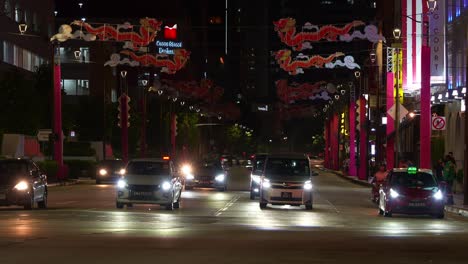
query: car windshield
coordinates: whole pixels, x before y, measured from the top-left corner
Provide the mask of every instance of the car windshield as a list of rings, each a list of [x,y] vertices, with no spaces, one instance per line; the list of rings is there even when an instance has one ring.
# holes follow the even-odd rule
[[[219,164],[213,163],[204,163],[200,164],[197,168],[199,170],[222,170],[221,164],[217,163]]]
[[[391,179],[391,186],[397,186],[411,188],[431,188],[436,187],[438,186],[436,181],[432,174],[419,172],[415,174],[409,174],[406,172],[397,172],[392,174]]]
[[[23,161],[0,161],[0,184],[5,184],[9,183],[14,179],[20,176],[23,176],[28,175],[28,171],[27,164]]]
[[[144,175],[169,175],[170,173],[169,163],[165,162],[156,162],[140,161],[136,161],[134,162],[130,162],[126,169],[127,173],[127,174]]]
[[[304,159],[278,159],[274,158],[272,159],[268,159],[266,165],[265,171],[266,175],[270,175],[291,176],[291,177],[298,176],[310,176],[310,173],[308,161]]]

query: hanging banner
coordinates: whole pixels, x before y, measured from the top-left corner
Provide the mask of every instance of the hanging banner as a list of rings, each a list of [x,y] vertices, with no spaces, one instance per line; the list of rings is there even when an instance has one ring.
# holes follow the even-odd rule
[[[433,12],[429,14],[429,35],[431,51],[431,84],[437,84],[435,83],[446,84],[446,75],[445,70],[446,60],[445,53],[446,48],[445,27],[446,27],[445,10],[446,6],[445,3],[438,3],[435,8]]]
[[[394,92],[394,96],[396,96],[396,87],[398,87],[399,95],[399,100],[400,104],[402,104],[404,100],[403,78],[403,53],[402,49],[396,48],[394,48],[393,51],[392,64],[393,62],[394,83],[395,87]]]

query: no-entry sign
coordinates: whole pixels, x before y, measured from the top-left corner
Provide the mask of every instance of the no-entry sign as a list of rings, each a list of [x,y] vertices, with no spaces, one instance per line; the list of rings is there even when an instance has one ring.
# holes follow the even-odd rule
[[[437,116],[436,117],[432,117],[432,130],[445,130],[446,128],[446,122],[445,117]]]

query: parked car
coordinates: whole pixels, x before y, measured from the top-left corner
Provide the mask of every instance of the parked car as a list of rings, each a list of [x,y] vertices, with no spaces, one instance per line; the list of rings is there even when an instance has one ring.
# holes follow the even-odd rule
[[[277,205],[295,205],[297,206],[304,205],[307,210],[311,210],[313,207],[313,199],[311,173],[309,162],[305,155],[287,154],[281,155],[268,155],[265,164],[265,169],[261,178],[260,187],[259,204],[261,209],[266,208],[268,204]]]
[[[165,207],[168,210],[172,210],[175,208],[179,208],[182,190],[182,184],[174,169],[172,162],[167,159],[136,159],[130,161],[125,169],[125,173],[117,183],[117,190],[116,207],[120,209],[126,205],[130,207],[134,204],[158,204]]]
[[[433,175],[431,170],[423,169],[418,169],[413,166],[408,168],[395,168],[390,171],[385,182],[380,186],[379,210],[379,214],[390,217],[395,213],[406,214],[428,214],[438,218],[444,218],[444,206],[445,204],[443,191],[445,183],[438,183]]]
[[[38,166],[33,161],[25,159],[5,159],[0,161],[0,206],[6,206],[15,205],[22,206],[26,209],[33,209],[36,205],[40,208],[47,208],[48,191],[47,186],[47,178],[45,174],[41,172]]]
[[[99,184],[106,181],[110,181],[114,182],[119,179],[121,175],[125,173],[125,165],[126,165],[123,160],[103,160],[97,165],[96,178],[96,184]]]

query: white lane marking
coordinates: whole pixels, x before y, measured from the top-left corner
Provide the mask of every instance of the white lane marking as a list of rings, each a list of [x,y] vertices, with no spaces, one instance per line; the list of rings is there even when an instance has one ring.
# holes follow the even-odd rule
[[[230,207],[235,204],[240,197],[241,196],[237,195],[231,199],[228,203],[226,203],[224,207],[223,207],[217,211],[216,211],[215,215],[216,217],[220,216],[223,212],[227,211],[229,208]]]
[[[329,200],[317,193],[317,194],[320,198],[324,200],[334,209],[336,213],[340,213],[340,212],[335,205],[332,204]]]

